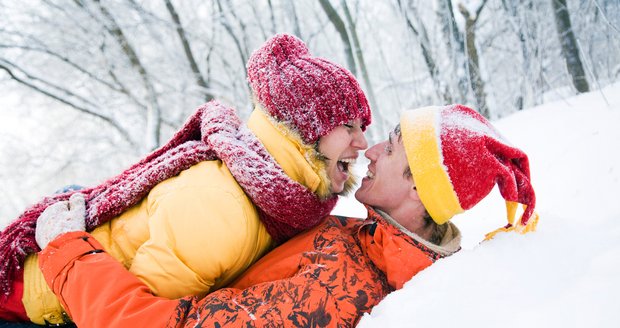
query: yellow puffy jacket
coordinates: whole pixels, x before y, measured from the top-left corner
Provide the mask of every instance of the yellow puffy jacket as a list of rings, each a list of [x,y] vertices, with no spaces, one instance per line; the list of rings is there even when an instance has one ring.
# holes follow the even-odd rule
[[[131,272],[147,284],[154,294],[169,298],[176,298],[189,295],[202,295],[228,284],[273,246],[273,241],[260,220],[256,209],[224,164],[220,160],[202,162],[155,186],[143,200],[119,216],[96,228],[91,233],[103,246],[108,253],[121,262]],[[289,177],[322,196],[327,192],[327,180],[319,168],[321,163],[308,163],[306,153],[308,149],[295,134],[283,130],[282,126],[271,121],[261,110],[256,109],[248,120],[248,127],[252,130]],[[65,320],[62,308],[54,295],[47,285],[38,267],[36,254],[26,258],[24,273],[24,294],[22,300],[31,321],[37,323],[60,323]]]

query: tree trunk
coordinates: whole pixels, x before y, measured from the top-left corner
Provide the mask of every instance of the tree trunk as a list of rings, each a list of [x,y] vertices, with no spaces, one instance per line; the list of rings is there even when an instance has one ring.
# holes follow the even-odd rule
[[[203,77],[200,71],[190,46],[188,38],[186,33],[181,23],[180,18],[176,10],[172,4],[170,0],[165,0],[166,7],[175,25],[178,36],[183,48],[189,66],[194,76],[196,83],[199,87],[204,95],[205,102],[211,101],[214,97],[208,90],[209,88],[207,83]]]
[[[249,56],[247,48],[247,43],[243,42],[235,33],[232,26],[225,13],[222,4],[220,0],[217,0],[217,4],[219,13],[221,18],[220,22],[229,36],[233,39],[241,60],[241,66],[245,67]],[[245,26],[241,24],[242,33],[245,34]],[[229,10],[227,11],[234,15],[234,11]],[[243,35],[244,39],[245,41],[245,35]],[[247,77],[247,71],[246,73],[246,79]]]
[[[573,31],[568,9],[566,4],[566,0],[551,0],[558,35],[566,65],[568,72],[571,76],[573,84],[579,93],[589,92],[589,86],[586,78],[585,73],[580,56],[579,48]]]
[[[437,0],[438,10],[442,33],[447,46],[447,52],[451,62],[452,70],[452,76],[456,78],[456,90],[457,95],[452,95],[451,98],[458,102],[464,102],[468,94],[468,79],[465,72],[467,71],[467,63],[464,46],[463,36],[458,29],[451,0]]]
[[[379,108],[375,96],[371,81],[370,80],[366,64],[361,47],[356,29],[356,26],[345,0],[341,0],[341,1],[347,22],[349,25],[349,29],[355,50],[355,53],[362,77],[364,81],[366,88],[366,93],[372,109],[377,113],[379,113]]]
[[[276,34],[277,28],[277,26],[274,13],[274,8],[271,0],[268,0],[268,4],[270,13],[271,25],[271,33],[272,35]]]
[[[319,0],[321,6],[338,33],[341,39],[344,46],[345,55],[347,63],[348,68],[353,74],[353,75],[357,76],[357,72],[351,42],[348,35],[346,27],[344,22],[333,6],[331,4],[329,0]]]
[[[145,148],[147,151],[155,149],[159,146],[161,129],[161,109],[158,103],[156,92],[151,82],[147,72],[138,55],[111,13],[107,9],[99,0],[94,0],[98,8],[110,25],[107,29],[117,42],[133,67],[138,73],[141,78],[147,93],[148,98],[146,132]]]
[[[486,3],[484,0],[478,9],[477,9],[475,14],[471,14],[464,5],[459,4],[459,9],[465,19],[465,42],[468,58],[468,69],[471,87],[474,93],[478,111],[487,118],[490,118],[490,112],[486,100],[485,86],[480,73],[479,59],[478,50],[475,43],[475,29],[477,20],[482,9]]]
[[[438,66],[436,65],[434,57],[430,48],[430,43],[427,32],[425,27],[419,18],[419,16],[412,1],[408,1],[408,7],[404,9],[400,1],[397,2],[403,14],[408,28],[419,42],[423,57],[429,74],[432,80],[434,88],[438,97],[444,103],[452,103],[453,101],[449,91],[444,88],[439,72]],[[409,11],[417,19],[419,27],[415,26],[413,21],[409,16]]]
[[[519,40],[522,64],[522,75],[518,82],[520,86],[520,92],[515,101],[515,106],[518,110],[522,110],[524,106],[529,105],[533,92],[532,76],[530,68],[531,66],[531,61],[535,59],[529,48],[527,34],[527,28],[528,24],[522,18],[528,14],[522,14],[518,6],[523,6],[527,8],[532,6],[531,1],[529,1],[518,3],[508,0],[502,0],[502,5],[504,9],[510,17],[507,22],[513,29]]]
[[[302,37],[298,16],[297,17],[294,1],[285,1],[286,6],[285,9],[286,10],[288,15],[292,21],[293,27],[293,31],[294,35],[303,40],[303,35]]]

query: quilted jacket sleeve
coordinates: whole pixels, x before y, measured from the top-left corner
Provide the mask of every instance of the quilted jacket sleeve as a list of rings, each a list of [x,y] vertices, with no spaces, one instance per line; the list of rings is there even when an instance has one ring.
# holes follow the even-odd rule
[[[215,284],[221,285],[231,281],[264,253],[266,243],[257,240],[261,235],[258,217],[253,213],[251,203],[244,197],[226,192],[218,188],[184,188],[160,197],[150,206],[149,229],[149,238],[138,250],[129,270],[148,285],[154,294],[172,299],[190,295],[203,295],[210,291]]]

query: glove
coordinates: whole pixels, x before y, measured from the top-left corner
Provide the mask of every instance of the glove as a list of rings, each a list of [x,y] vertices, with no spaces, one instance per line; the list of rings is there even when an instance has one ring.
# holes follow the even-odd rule
[[[35,233],[35,240],[41,249],[45,248],[50,242],[63,233],[75,231],[85,231],[85,204],[84,195],[80,193],[74,193],[68,201],[61,201],[48,206],[38,218]]]

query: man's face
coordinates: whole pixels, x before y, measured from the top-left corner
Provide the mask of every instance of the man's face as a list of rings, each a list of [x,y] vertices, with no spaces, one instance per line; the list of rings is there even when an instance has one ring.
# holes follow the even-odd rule
[[[356,199],[361,202],[379,209],[389,214],[398,210],[407,199],[412,191],[414,186],[411,177],[407,177],[404,173],[408,165],[406,154],[402,141],[394,132],[391,132],[387,140],[373,146],[366,151],[365,155],[370,161],[367,174],[363,179],[360,187],[355,194]]]

